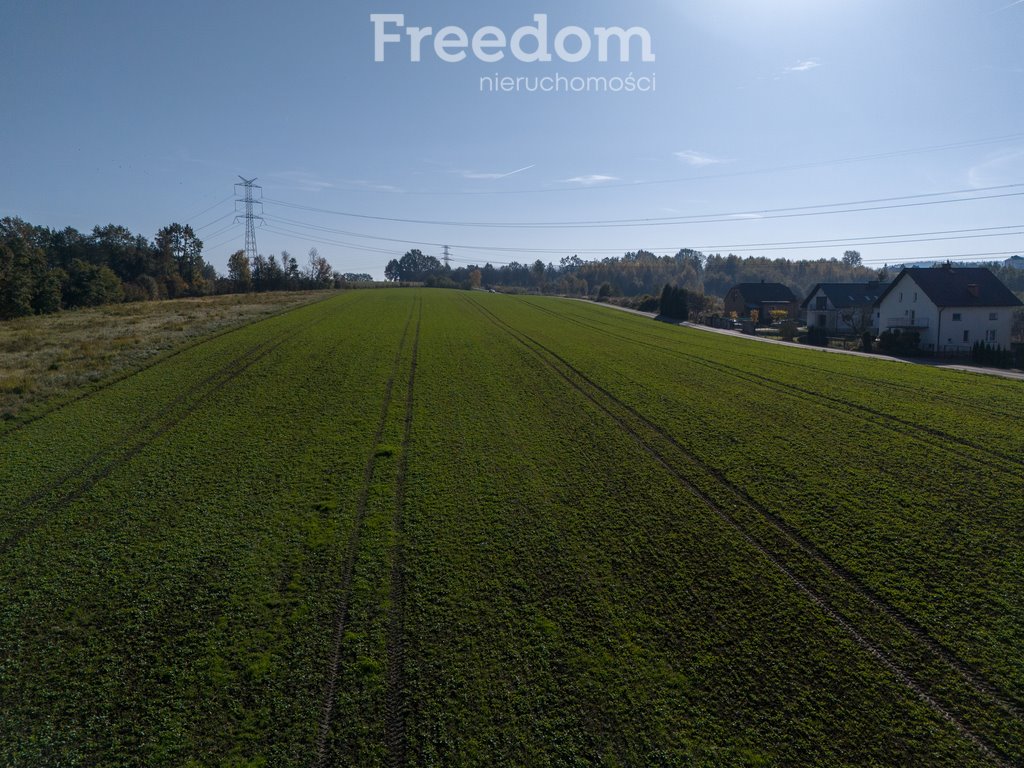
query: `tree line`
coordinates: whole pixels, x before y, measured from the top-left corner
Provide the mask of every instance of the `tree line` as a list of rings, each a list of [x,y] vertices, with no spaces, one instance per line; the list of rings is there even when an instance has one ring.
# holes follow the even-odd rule
[[[229,257],[228,274],[223,276],[203,258],[203,244],[191,226],[173,223],[159,230],[152,241],[119,225],[96,226],[89,235],[70,228],[59,230],[30,224],[18,218],[0,218],[0,319],[124,301],[140,301],[254,291],[326,289],[347,283],[372,281],[369,274],[340,274],[313,248],[303,266],[286,251],[248,260],[242,250]]]
[[[390,281],[444,284],[466,288],[479,286],[594,298],[652,296],[656,303],[665,285],[684,289],[692,295],[724,297],[734,285],[751,282],[778,282],[787,285],[802,299],[819,283],[884,281],[896,278],[897,269],[886,267],[875,269],[865,266],[859,251],[847,251],[839,258],[793,261],[787,259],[714,254],[683,248],[673,255],[658,256],[650,251],[641,250],[594,261],[585,261],[576,255],[563,258],[556,264],[537,260],[531,263],[479,264],[450,268],[436,258],[414,250],[388,263],[384,276]],[[1024,271],[994,263],[988,266],[1012,291],[1024,292]]]
[[[735,255],[706,254],[690,249],[682,249],[672,256],[658,256],[644,249],[594,261],[584,261],[577,255],[562,258],[557,265],[537,260],[532,263],[478,264],[450,269],[436,258],[415,250],[389,262],[385,271],[387,280],[399,282],[425,282],[442,279],[463,287],[482,286],[589,297],[659,295],[666,284],[683,289],[693,294],[724,296],[736,283],[765,281],[786,283],[799,293],[807,293],[817,282],[866,281],[879,278],[879,271],[863,266],[859,255],[851,250],[841,259],[824,259],[813,261],[792,261],[759,257],[742,258]]]

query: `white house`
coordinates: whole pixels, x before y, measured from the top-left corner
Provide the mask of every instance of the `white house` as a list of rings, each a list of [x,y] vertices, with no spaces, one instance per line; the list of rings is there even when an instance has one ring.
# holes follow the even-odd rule
[[[1010,347],[1013,312],[1023,303],[985,267],[953,267],[948,264],[940,267],[904,269],[876,302],[876,320],[880,333],[890,330],[915,331],[920,334],[920,348],[924,351],[970,353],[973,343],[982,342],[1005,348]]]
[[[875,281],[864,283],[821,283],[815,286],[801,305],[808,327],[824,328],[829,334],[859,335],[867,331],[878,332],[875,316],[874,305],[889,284]]]

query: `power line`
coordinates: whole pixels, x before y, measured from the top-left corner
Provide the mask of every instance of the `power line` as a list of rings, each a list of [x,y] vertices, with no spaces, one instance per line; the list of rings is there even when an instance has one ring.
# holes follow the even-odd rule
[[[401,251],[359,245],[330,239],[325,237],[318,237],[284,228],[280,228],[268,226],[265,231],[275,234],[296,237],[305,241],[328,245],[332,245],[344,247],[363,252],[388,255],[400,255]]]
[[[229,195],[211,206],[183,220],[183,223],[188,223],[200,217],[213,210],[219,206],[231,200],[235,195]]]
[[[268,231],[281,235],[295,237],[313,243],[346,247],[362,252],[387,255],[392,257],[401,255],[398,251],[361,246],[287,230],[268,227]],[[929,260],[939,262],[949,260],[981,260],[987,257],[1010,256],[1021,253],[1024,248],[1016,250],[946,254],[935,256]],[[520,262],[512,261],[499,261],[491,259],[479,260],[464,258],[451,257],[451,261],[469,266],[479,266],[483,263],[495,266],[506,266]],[[890,260],[885,259],[863,259],[864,264],[890,265]],[[564,253],[572,249],[564,249],[559,253]],[[587,253],[579,249],[576,253]],[[902,263],[896,260],[896,264]]]
[[[737,243],[697,244],[688,246],[694,250],[707,251],[734,249],[787,250],[801,250],[837,246],[892,245],[1003,236],[1012,236],[1024,234],[1024,224],[989,227],[880,235],[866,235],[826,239]],[[524,247],[494,246],[475,244],[459,244],[451,246],[436,242],[402,239],[356,233],[281,217],[267,217],[270,222],[278,222],[331,234],[345,235],[365,239],[409,245],[501,253],[560,254],[573,249],[576,253],[599,254],[611,254],[628,252],[630,248],[607,248],[575,249],[543,247]],[[658,251],[678,250],[677,246],[651,247],[645,250]]]
[[[224,246],[236,240],[236,235],[232,235],[232,236],[226,239],[221,242],[214,245],[204,246],[204,249],[211,251],[215,250]]]
[[[948,254],[928,258],[924,261],[942,262],[949,260],[979,260],[983,257],[1010,256],[1021,254],[1023,249],[991,252]],[[880,259],[863,259],[862,264],[870,264],[889,265],[905,263],[909,263],[910,260],[897,260],[893,261]],[[453,261],[474,266],[481,266],[481,261],[466,259],[453,259]],[[484,263],[494,266],[507,266],[513,264],[517,264],[521,262],[505,262],[489,260]]]
[[[194,228],[194,231],[198,232],[208,228],[234,215],[234,211],[232,211],[204,225],[198,226]]]
[[[610,228],[715,223],[742,221],[746,218],[761,220],[768,219],[791,218],[916,207],[1022,196],[1024,192],[1014,192],[939,200],[935,198],[990,191],[1024,188],[1024,183],[1011,184],[965,190],[959,190],[795,207],[738,211],[721,213],[635,219],[566,221],[560,222],[476,222],[412,219],[371,215],[311,207],[268,198],[264,202],[286,208],[366,220],[434,226],[507,229],[537,229]]]
[[[219,237],[226,232],[234,228],[238,223],[237,221],[233,221],[224,227],[216,231],[205,236],[207,239],[211,240],[215,239]]]
[[[1001,136],[885,152],[742,171],[695,175],[657,180],[646,180],[578,187],[565,187],[507,190],[442,191],[427,191],[421,192],[370,188],[346,189],[345,192],[366,192],[380,194],[415,196],[465,196],[542,194],[586,192],[659,185],[664,185],[777,173],[904,157],[912,155],[977,147],[1024,139],[1024,133],[1015,133]]]

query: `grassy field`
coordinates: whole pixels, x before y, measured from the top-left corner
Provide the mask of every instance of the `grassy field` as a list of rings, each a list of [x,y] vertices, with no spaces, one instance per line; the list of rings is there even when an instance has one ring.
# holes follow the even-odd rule
[[[70,394],[77,395],[89,387],[132,372],[144,364],[204,338],[324,297],[320,294],[304,292],[237,295],[112,305],[0,322],[0,419],[10,421],[40,412]]]
[[[1015,382],[757,343],[675,327],[577,302],[448,291],[397,290],[348,293],[213,336],[0,434],[0,764],[23,766],[395,766],[736,765],[1010,766],[1024,763],[1024,427],[1024,386]]]

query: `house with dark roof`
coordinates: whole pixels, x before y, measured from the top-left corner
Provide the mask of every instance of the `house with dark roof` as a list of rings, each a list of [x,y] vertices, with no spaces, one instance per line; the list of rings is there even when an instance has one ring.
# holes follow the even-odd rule
[[[724,300],[724,311],[727,316],[734,315],[739,318],[750,318],[756,310],[759,317],[763,317],[763,313],[785,311],[788,317],[795,317],[798,311],[798,301],[791,289],[781,283],[767,283],[763,281],[759,283],[742,283],[731,287]]]
[[[915,331],[920,334],[920,348],[924,351],[969,353],[974,343],[981,342],[1005,348],[1010,348],[1013,312],[1023,304],[989,269],[981,267],[955,267],[948,264],[939,267],[904,269],[879,298],[875,305],[880,333],[888,330]]]
[[[874,305],[890,284],[877,281],[861,283],[820,283],[814,287],[801,306],[808,327],[816,327],[825,329],[827,333],[837,335],[859,335],[867,331],[877,332],[876,318]]]

